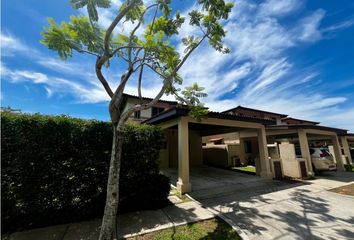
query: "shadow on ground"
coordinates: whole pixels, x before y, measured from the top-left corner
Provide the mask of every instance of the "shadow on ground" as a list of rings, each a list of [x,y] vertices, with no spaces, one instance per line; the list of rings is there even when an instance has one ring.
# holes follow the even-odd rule
[[[264,180],[258,177],[241,174],[213,168],[201,168],[191,172],[190,176],[193,192],[189,194],[195,199],[201,202],[204,206],[215,210],[231,220],[251,238],[267,239],[354,239],[354,199],[349,197],[326,191],[330,188],[354,181],[354,174],[345,172],[329,173],[324,173],[314,180],[301,182]]]

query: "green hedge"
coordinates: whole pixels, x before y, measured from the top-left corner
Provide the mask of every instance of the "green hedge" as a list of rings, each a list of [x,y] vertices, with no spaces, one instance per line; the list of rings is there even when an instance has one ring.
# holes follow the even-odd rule
[[[350,172],[354,172],[354,165],[348,164],[344,165],[344,166],[346,170],[346,171]]]
[[[88,121],[62,116],[51,116],[20,114],[6,112],[1,114],[2,156],[2,184],[2,232],[16,231],[31,228],[90,219],[102,216],[105,202],[106,188],[112,140],[112,128],[109,123],[97,121]],[[162,132],[156,127],[143,125],[133,126],[128,125],[125,129],[121,170],[120,212],[156,208],[160,207],[167,203],[167,198],[169,191],[169,179],[158,172],[158,154],[163,142]]]

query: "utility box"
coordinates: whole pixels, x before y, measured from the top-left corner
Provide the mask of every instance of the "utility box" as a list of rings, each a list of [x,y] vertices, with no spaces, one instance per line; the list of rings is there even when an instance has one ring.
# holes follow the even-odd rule
[[[288,177],[295,178],[303,178],[306,173],[306,164],[305,160],[300,158],[296,158],[295,149],[294,144],[288,143],[289,142],[284,142],[280,144],[279,145],[279,149],[280,157],[282,162],[283,170],[284,175]]]
[[[334,149],[333,145],[329,145],[328,148],[328,149],[330,153],[333,157],[334,162],[336,163],[339,161],[337,161]]]
[[[344,155],[342,155],[342,160],[343,164],[346,164],[344,165],[349,164],[350,164],[349,161],[349,160],[348,156]]]

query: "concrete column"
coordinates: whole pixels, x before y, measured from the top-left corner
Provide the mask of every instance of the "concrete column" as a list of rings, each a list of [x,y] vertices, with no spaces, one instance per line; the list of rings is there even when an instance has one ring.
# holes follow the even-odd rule
[[[344,165],[342,159],[340,148],[340,147],[337,135],[333,136],[331,138],[334,150],[334,154],[336,159],[337,165],[337,170],[342,171],[344,171],[345,170]]]
[[[177,188],[182,194],[186,193],[191,192],[191,185],[189,181],[189,173],[190,175],[189,168],[189,136],[188,121],[184,118],[182,117],[178,122],[178,177]]]
[[[307,170],[309,176],[314,176],[314,174],[312,166],[311,157],[309,149],[308,141],[306,133],[303,129],[299,129],[298,132],[299,141],[302,157],[303,158],[306,160],[306,164]]]
[[[343,148],[344,152],[344,153],[347,157],[349,162],[349,164],[353,164],[353,162],[350,152],[350,150],[348,142],[347,137],[343,136],[340,137],[341,141],[341,144]]]
[[[271,179],[273,178],[273,173],[272,175],[271,168],[269,159],[269,155],[268,153],[266,135],[265,128],[263,127],[259,129],[257,129],[258,140],[261,168],[261,172],[260,174],[262,178]]]

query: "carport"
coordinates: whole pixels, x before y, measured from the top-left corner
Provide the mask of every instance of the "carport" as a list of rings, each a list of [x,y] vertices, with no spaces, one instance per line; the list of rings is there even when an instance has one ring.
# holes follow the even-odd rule
[[[342,134],[346,134],[346,130],[342,129],[328,127],[316,125],[301,125],[297,124],[291,125],[281,125],[267,126],[267,133],[268,139],[272,139],[271,141],[277,138],[291,139],[293,141],[298,141],[301,151],[302,158],[306,160],[306,167],[309,175],[313,175],[314,173],[312,166],[310,152],[309,141],[326,141],[330,142],[333,147],[333,154],[336,161],[338,170],[343,171],[344,169],[344,164],[342,158],[338,135]]]
[[[228,114],[213,112],[209,112],[206,117],[199,121],[192,118],[188,115],[189,109],[182,107],[174,107],[155,116],[145,121],[145,123],[157,125],[163,129],[166,136],[167,142],[165,149],[161,153],[160,158],[163,168],[177,167],[178,171],[177,189],[182,193],[192,192],[192,185],[190,179],[190,166],[202,166],[201,154],[202,148],[202,144],[201,137],[211,135],[241,131],[251,131],[257,136],[259,149],[259,162],[260,174],[261,178],[269,179],[273,178],[273,175],[268,157],[267,141],[266,138],[265,125],[274,123],[272,121],[256,118],[237,116]]]

